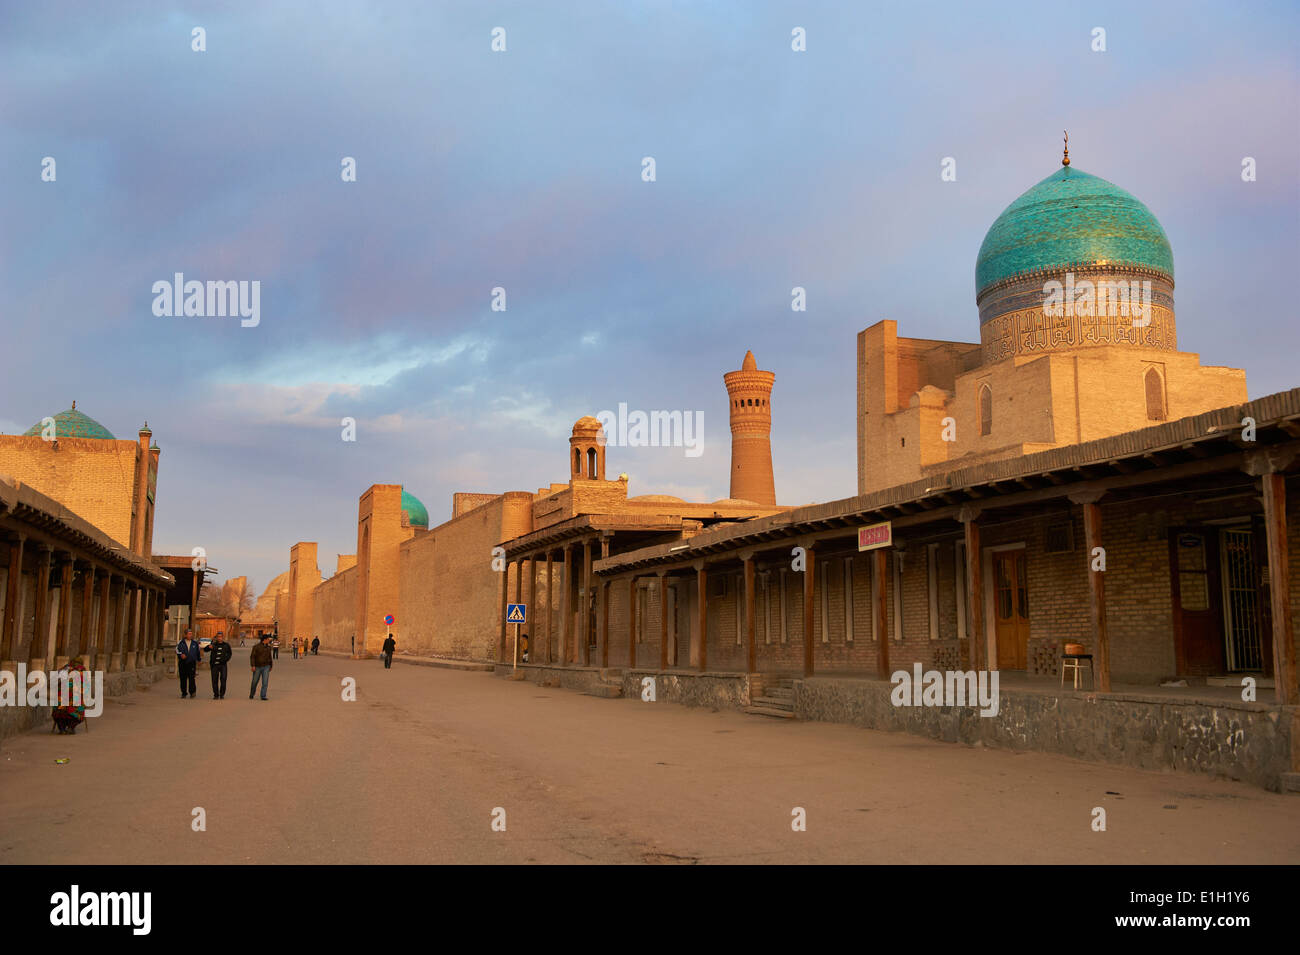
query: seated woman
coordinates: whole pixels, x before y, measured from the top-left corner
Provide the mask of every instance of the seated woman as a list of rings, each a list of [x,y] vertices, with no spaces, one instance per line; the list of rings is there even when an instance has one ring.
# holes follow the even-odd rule
[[[68,686],[77,686],[76,694],[69,699],[57,700],[65,705],[55,706],[52,711],[55,728],[61,733],[75,734],[76,727],[85,720],[85,706],[80,694],[85,669],[80,657],[75,657],[62,669],[69,674]]]

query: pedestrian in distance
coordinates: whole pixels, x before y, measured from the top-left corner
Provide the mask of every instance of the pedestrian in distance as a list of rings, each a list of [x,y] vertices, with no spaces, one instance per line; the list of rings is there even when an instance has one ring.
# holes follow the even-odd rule
[[[213,694],[213,700],[224,698],[227,684],[228,664],[233,655],[233,647],[225,640],[223,632],[219,631],[208,650]]]
[[[395,650],[396,644],[392,634],[390,632],[382,646],[384,665],[386,669],[391,669],[392,654]]]
[[[274,651],[269,645],[270,637],[264,635],[250,653],[250,668],[252,672],[252,680],[250,687],[249,700],[253,699],[255,691],[260,680],[261,686],[261,700],[266,701],[269,682],[269,675],[273,665]]]
[[[318,637],[314,637],[311,644],[311,649],[312,655],[318,655],[318,651],[320,642]]]
[[[278,637],[273,637],[271,641],[271,646],[273,655],[273,659],[278,659],[278,654],[280,645]]]
[[[298,659],[299,642],[297,637],[294,637],[292,641],[292,655],[293,659]]]
[[[201,655],[201,647],[193,637],[192,629],[187,629],[176,649],[178,660],[178,673],[182,699],[197,696],[195,676]]]

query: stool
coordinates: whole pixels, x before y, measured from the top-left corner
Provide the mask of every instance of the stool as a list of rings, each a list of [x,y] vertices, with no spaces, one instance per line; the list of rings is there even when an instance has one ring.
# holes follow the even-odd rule
[[[1077,690],[1079,686],[1079,675],[1086,661],[1088,671],[1088,688],[1092,690],[1095,686],[1094,680],[1093,655],[1083,652],[1084,646],[1077,644],[1067,644],[1062,654],[1060,664],[1060,684],[1063,689],[1065,673],[1067,669],[1073,670],[1073,688]]]

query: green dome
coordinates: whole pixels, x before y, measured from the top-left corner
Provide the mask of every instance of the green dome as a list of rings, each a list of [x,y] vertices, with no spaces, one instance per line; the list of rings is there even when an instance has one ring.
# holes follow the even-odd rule
[[[73,407],[54,416],[55,426],[55,439],[64,438],[82,438],[115,440],[114,435],[96,421],[75,409],[75,402]],[[25,436],[40,436],[42,432],[42,423],[38,422],[24,433]]]
[[[401,497],[401,508],[409,524],[416,527],[428,528],[428,516],[426,508],[417,498],[405,491],[403,486]]]
[[[1021,195],[1003,211],[986,234],[978,255],[976,269],[977,299],[993,284],[1043,271],[1057,272],[1090,265],[1113,265],[1146,269],[1166,276],[1172,283],[1174,270],[1171,247],[1160,223],[1138,199],[1109,182],[1065,165]]]

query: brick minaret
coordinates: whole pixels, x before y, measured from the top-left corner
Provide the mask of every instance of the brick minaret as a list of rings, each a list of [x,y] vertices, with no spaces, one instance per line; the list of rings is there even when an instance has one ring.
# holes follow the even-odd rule
[[[758,370],[752,351],[747,351],[741,370],[724,374],[724,380],[729,397],[732,444],[730,497],[768,505],[776,505],[770,442],[771,421],[770,398],[775,376],[773,372]]]

